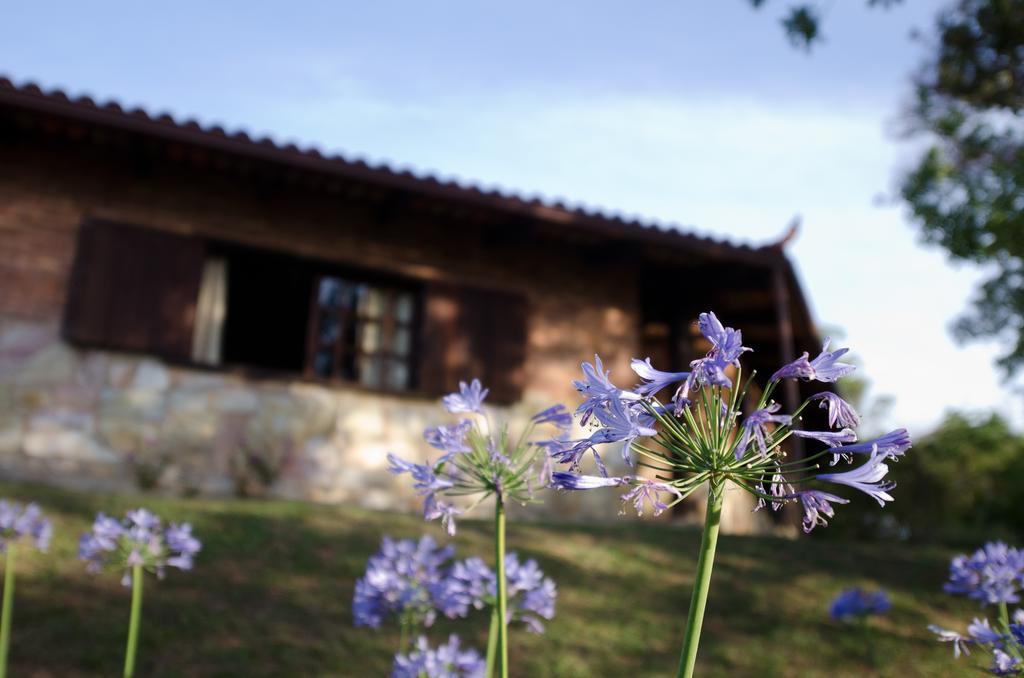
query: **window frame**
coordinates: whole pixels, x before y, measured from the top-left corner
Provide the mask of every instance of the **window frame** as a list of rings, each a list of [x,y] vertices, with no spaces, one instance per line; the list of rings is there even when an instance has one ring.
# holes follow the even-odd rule
[[[316,271],[311,289],[308,316],[306,357],[303,377],[313,381],[394,394],[416,394],[419,389],[418,367],[420,360],[420,341],[422,317],[422,287],[411,280],[339,267],[325,267]],[[353,309],[341,304],[337,306],[338,332],[332,347],[332,367],[330,376],[318,374],[315,363],[318,352],[326,345],[319,341],[324,307],[319,300],[323,280],[331,278],[356,286],[364,286],[369,290],[375,290],[382,295],[382,310],[378,317],[365,317],[358,308]],[[350,359],[358,365],[364,357],[380,359],[378,383],[374,384],[365,383],[358,376],[351,378],[344,376],[343,362]],[[398,354],[392,348],[384,349],[391,341],[398,327],[408,331],[408,349],[405,355]],[[388,367],[395,362],[405,365],[406,379],[404,388],[392,386],[388,376]],[[363,334],[367,325],[379,327],[378,350],[366,351],[363,347]],[[399,321],[394,310],[395,300],[402,294],[408,295],[410,303],[408,320]],[[346,346],[346,332],[354,333],[351,350]]]

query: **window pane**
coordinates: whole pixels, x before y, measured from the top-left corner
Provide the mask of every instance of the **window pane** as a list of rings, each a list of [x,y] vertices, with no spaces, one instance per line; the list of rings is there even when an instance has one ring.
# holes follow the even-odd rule
[[[331,277],[325,277],[320,280],[319,292],[318,295],[319,305],[326,307],[334,307],[338,306],[341,300],[343,282],[339,279]]]
[[[317,376],[326,378],[332,376],[333,372],[333,349],[330,347],[317,351],[314,361],[314,371]]]
[[[379,388],[381,385],[381,359],[376,356],[364,356],[359,359],[360,383],[368,387]]]
[[[407,388],[409,379],[408,366],[403,362],[395,360],[390,362],[389,366],[387,382],[388,387],[392,389],[399,390]]]
[[[412,321],[413,303],[413,298],[411,294],[407,293],[400,293],[395,297],[394,316],[397,322],[402,323],[408,323]]]
[[[368,318],[378,318],[382,315],[383,307],[383,294],[379,289],[367,286],[362,286],[359,302],[359,315]]]
[[[333,345],[338,339],[340,330],[338,317],[335,312],[324,310],[320,315],[319,333],[318,338],[319,342],[324,345]]]
[[[411,333],[408,327],[396,327],[393,332],[391,349],[395,355],[402,356],[408,356],[411,346]]]
[[[365,322],[361,324],[361,350],[366,353],[375,353],[380,350],[381,326],[377,323],[373,323]]]

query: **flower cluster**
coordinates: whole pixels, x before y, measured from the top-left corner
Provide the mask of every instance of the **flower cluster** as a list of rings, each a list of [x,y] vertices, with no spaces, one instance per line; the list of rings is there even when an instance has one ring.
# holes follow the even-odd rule
[[[521,563],[516,553],[508,553],[505,558],[505,566],[508,594],[508,622],[522,621],[532,633],[544,633],[544,621],[554,618],[557,589],[553,580],[544,576],[536,561],[531,559]],[[497,582],[495,574],[479,557],[456,562],[441,586],[435,589],[438,607],[449,618],[464,617],[471,610],[495,605]]]
[[[396,654],[390,678],[483,678],[486,670],[486,663],[476,650],[471,649],[461,650],[459,636],[451,634],[447,643],[432,649],[426,637],[419,636],[412,651],[407,654]]]
[[[159,517],[141,507],[127,513],[125,518],[120,521],[101,513],[97,515],[91,531],[83,534],[79,542],[79,558],[87,563],[87,570],[95,573],[104,569],[125,570],[122,582],[125,586],[131,586],[132,580],[130,570],[137,565],[163,579],[167,566],[189,571],[192,567],[194,557],[199,551],[202,545],[192,534],[192,528],[188,523],[178,524],[172,523],[164,527]]]
[[[614,386],[599,357],[582,365],[584,378],[573,383],[585,399],[576,411],[591,433],[581,439],[550,441],[548,450],[554,460],[568,465],[568,470],[552,473],[552,486],[568,491],[620,486],[628,489],[620,498],[641,514],[649,510],[656,516],[706,483],[715,491],[728,480],[758,498],[759,507],[770,505],[775,511],[788,502],[801,502],[804,512],[803,529],[808,532],[834,516],[834,506],[850,501],[820,488],[798,486],[815,481],[860,490],[884,506],[896,484],[886,480],[888,461],[898,460],[912,445],[905,429],[898,429],[875,439],[860,441],[854,429],[861,421],[854,408],[829,388],[810,397],[789,414],[780,413],[782,405],[771,398],[782,380],[797,379],[832,384],[855,368],[840,361],[848,349],[831,350],[827,338],[819,355],[812,360],[807,353],[773,373],[750,412],[740,411],[752,391],[753,375],[744,382],[739,358],[751,349],[742,345],[741,331],[723,325],[713,313],[702,313],[697,325],[711,347],[705,356],[692,362],[688,372],[664,372],[653,367],[650,360],[633,360],[631,366],[642,382],[629,391]],[[621,446],[622,458],[630,465],[651,468],[654,478],[633,474],[610,476],[597,446],[614,443]],[[830,430],[818,431],[798,428],[800,413],[814,402],[827,411]],[[820,442],[824,448],[801,459],[788,461],[781,445],[791,437]],[[857,467],[840,472],[821,473],[819,460],[851,463],[862,456],[867,459]],[[581,464],[587,453],[592,454],[598,475],[582,475]],[[663,404],[657,396],[668,388],[671,399]]]
[[[34,502],[25,505],[5,500],[0,500],[0,553],[6,552],[8,544],[24,539],[32,540],[39,551],[47,551],[52,535],[52,528],[50,522],[42,513],[41,509]]]
[[[453,555],[453,547],[438,548],[433,538],[426,534],[419,541],[408,539],[395,541],[385,535],[380,551],[370,558],[364,576],[356,582],[353,603],[353,614],[356,626],[379,628],[388,616],[394,615],[404,625],[431,625],[436,616],[433,592],[445,578],[444,567]]]
[[[886,593],[882,590],[870,592],[854,587],[840,592],[832,602],[830,606],[830,616],[837,620],[847,620],[857,618],[864,618],[871,615],[880,615],[885,613],[891,608],[892,604]]]
[[[961,555],[953,559],[950,568],[950,579],[944,586],[945,591],[952,594],[965,595],[983,604],[1020,603],[1020,591],[1024,588],[1024,550],[1013,548],[1001,542],[989,542],[971,556]]]
[[[1001,542],[989,542],[971,556],[963,555],[953,558],[950,568],[950,578],[943,588],[946,592],[956,595],[965,595],[983,605],[997,606],[998,618],[994,625],[986,618],[974,618],[965,635],[933,625],[928,627],[939,640],[953,644],[954,658],[962,654],[969,655],[971,646],[980,646],[990,651],[993,658],[988,672],[1000,676],[1024,676],[1024,608],[1019,608],[1011,615],[1007,605],[1020,603],[1020,593],[1024,588],[1024,551],[1009,546]]]
[[[356,625],[377,628],[389,617],[394,617],[400,625],[431,626],[438,611],[451,619],[467,617],[471,610],[494,606],[496,597],[496,574],[479,558],[474,557],[452,562],[453,550],[450,546],[439,549],[431,536],[424,536],[418,541],[410,539],[396,541],[384,536],[381,550],[370,559],[365,575],[356,582],[353,610]],[[516,553],[507,553],[505,560],[509,604],[508,621],[522,621],[534,633],[543,633],[543,621],[554,618],[557,591],[554,581],[544,575],[535,560],[520,561]]]
[[[410,473],[414,482],[414,488],[424,499],[424,516],[429,520],[440,518],[449,535],[454,536],[456,529],[455,518],[464,511],[440,497],[477,496],[474,506],[493,494],[503,501],[512,499],[522,503],[531,502],[535,488],[547,486],[550,465],[544,452],[547,441],[530,440],[536,425],[551,425],[564,434],[572,424],[572,418],[562,405],[554,406],[532,416],[528,429],[513,442],[507,425],[494,427],[483,405],[488,392],[476,378],[470,383],[460,382],[460,391],[445,396],[441,402],[448,413],[472,415],[453,424],[430,427],[424,433],[425,442],[443,453],[434,462],[423,464],[412,463],[389,453],[390,472],[397,474]]]

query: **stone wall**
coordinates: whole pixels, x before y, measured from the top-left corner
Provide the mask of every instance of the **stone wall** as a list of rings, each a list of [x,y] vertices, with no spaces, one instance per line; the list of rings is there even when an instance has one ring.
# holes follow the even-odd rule
[[[375,393],[295,379],[255,380],[236,373],[169,366],[149,357],[75,348],[60,340],[60,323],[78,226],[87,217],[110,219],[350,262],[424,278],[451,278],[503,287],[526,295],[530,307],[524,400],[500,415],[517,421],[554,402],[577,403],[570,381],[577,376],[580,361],[600,352],[619,383],[631,383],[628,359],[640,350],[638,270],[628,257],[610,256],[598,266],[566,249],[544,248],[518,238],[495,244],[483,229],[459,226],[418,214],[402,219],[372,218],[369,208],[340,198],[299,191],[267,191],[215,173],[199,176],[177,167],[156,167],[140,173],[115,160],[38,151],[3,159],[20,171],[0,177],[0,425],[0,468],[5,476],[109,490],[144,488],[173,493],[260,494],[406,510],[420,506],[406,479],[395,479],[386,472],[387,452],[421,460],[429,452],[421,437],[424,427],[445,421],[437,402],[423,398]],[[610,491],[549,496],[543,511],[563,518],[615,516],[618,506]],[[727,529],[746,532],[759,526],[746,509],[731,513]]]

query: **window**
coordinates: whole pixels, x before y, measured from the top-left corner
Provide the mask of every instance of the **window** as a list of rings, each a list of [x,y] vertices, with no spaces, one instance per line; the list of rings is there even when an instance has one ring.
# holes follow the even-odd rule
[[[368,387],[404,391],[412,386],[412,360],[414,339],[415,297],[411,290],[362,282],[333,275],[322,275],[317,279],[310,324],[310,347],[307,373],[320,378],[329,378],[358,383]]]
[[[300,375],[390,391],[412,391],[434,398],[457,388],[459,382],[479,376],[490,388],[489,402],[505,404],[519,401],[525,380],[528,302],[521,293],[474,286],[451,280],[412,280],[259,248],[125,224],[89,220],[81,225],[69,284],[63,326],[64,338],[78,346],[151,355],[178,364],[263,371],[268,375]]]

